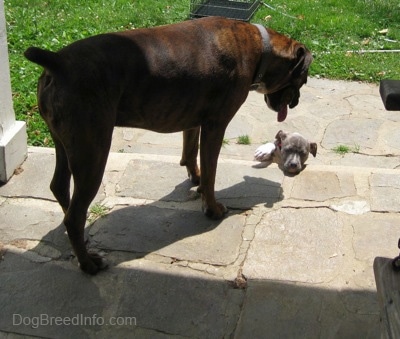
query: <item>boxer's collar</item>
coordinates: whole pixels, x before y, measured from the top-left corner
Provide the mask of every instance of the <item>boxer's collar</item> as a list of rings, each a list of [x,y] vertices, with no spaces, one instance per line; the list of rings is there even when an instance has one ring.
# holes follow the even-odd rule
[[[268,66],[267,59],[268,54],[271,52],[272,48],[270,41],[269,35],[265,27],[259,24],[252,24],[257,27],[261,35],[262,39],[263,47],[261,56],[261,60],[254,77],[251,87],[252,90],[257,89],[257,88],[265,74]]]

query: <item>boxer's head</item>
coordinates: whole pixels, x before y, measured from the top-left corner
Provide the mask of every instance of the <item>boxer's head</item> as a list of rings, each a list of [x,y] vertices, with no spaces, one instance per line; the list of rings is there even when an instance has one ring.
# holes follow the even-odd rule
[[[269,108],[278,112],[278,121],[284,121],[286,117],[288,108],[294,108],[298,103],[300,95],[300,89],[303,84],[307,82],[308,70],[312,60],[312,55],[304,45],[296,41],[267,28],[269,37],[270,51],[266,56],[268,65],[269,65],[258,86],[257,91],[264,94],[265,100]]]

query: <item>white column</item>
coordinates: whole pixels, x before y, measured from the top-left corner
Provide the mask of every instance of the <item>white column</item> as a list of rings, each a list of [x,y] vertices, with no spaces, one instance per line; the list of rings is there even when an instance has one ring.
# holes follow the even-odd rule
[[[27,155],[27,145],[26,124],[22,121],[16,121],[13,108],[11,87],[9,65],[6,28],[4,5],[4,0],[0,0],[0,182],[6,182],[13,174],[15,169],[19,167],[25,159]]]

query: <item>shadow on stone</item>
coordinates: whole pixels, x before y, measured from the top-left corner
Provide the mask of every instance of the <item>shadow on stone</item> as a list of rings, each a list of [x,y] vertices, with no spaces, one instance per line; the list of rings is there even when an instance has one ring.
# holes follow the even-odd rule
[[[378,337],[379,324],[375,294],[370,291],[334,290],[322,289],[311,285],[278,281],[248,281],[246,289],[236,289],[221,275],[212,275],[204,269],[189,268],[173,259],[212,264],[216,271],[234,262],[238,257],[248,209],[260,204],[272,205],[282,199],[281,185],[273,181],[247,176],[240,182],[217,190],[217,198],[232,208],[224,220],[218,221],[208,220],[200,210],[200,198],[194,201],[184,198],[190,188],[186,181],[160,199],[150,204],[117,208],[87,228],[90,247],[112,252],[107,255],[112,263],[108,269],[95,276],[85,274],[65,260],[32,261],[26,256],[7,250],[0,262],[0,303],[3,307],[0,318],[0,335],[6,333],[51,338],[140,337],[163,338],[172,336],[189,338],[262,337],[267,333],[269,337]],[[40,242],[58,248],[63,253],[70,254],[70,246],[62,224],[42,237]],[[157,261],[138,259],[149,253],[165,256],[166,260]],[[38,246],[30,250],[42,253]]]
[[[200,211],[201,201],[199,197],[193,202],[193,191],[189,191],[192,186],[185,181],[176,186],[174,190],[156,202],[144,205],[117,208],[88,227],[88,232],[91,248],[109,251],[120,251],[134,253],[139,257],[152,253],[181,260],[187,260],[215,265],[230,265],[238,257],[246,220],[246,211],[259,204],[270,206],[282,199],[281,185],[265,179],[245,176],[242,182],[216,192],[217,199],[228,206],[229,211],[223,220],[210,220]]]
[[[375,312],[376,296],[370,291],[335,290],[321,289],[315,286],[281,282],[263,281],[250,282],[247,289],[234,289],[225,280],[214,278],[203,272],[198,272],[173,265],[162,265],[149,262],[145,266],[115,267],[96,276],[85,275],[71,266],[54,261],[42,264],[29,262],[22,257],[8,253],[6,263],[1,264],[2,282],[0,297],[2,308],[0,320],[0,331],[44,338],[112,338],[119,337],[164,338],[172,336],[190,338],[262,338],[267,333],[270,338],[284,337],[291,338],[375,338],[379,336],[379,315]]]
[[[176,186],[171,192],[152,203],[142,205],[120,206],[115,207],[110,213],[86,227],[85,231],[88,242],[88,248],[107,252],[120,251],[131,253],[133,258],[140,258],[150,253],[156,254],[181,260],[187,260],[215,265],[228,265],[234,262],[239,254],[242,236],[246,221],[246,211],[250,210],[257,205],[262,204],[268,207],[283,199],[281,184],[267,179],[248,176],[244,176],[243,181],[229,186],[229,181],[223,182],[218,185],[226,187],[216,191],[216,198],[228,207],[228,212],[223,220],[212,220],[204,216],[201,210],[201,199],[190,182],[186,180]],[[54,248],[62,255],[58,259],[65,260],[70,260],[72,256],[72,251],[63,222],[60,225],[43,236],[38,245],[30,250],[46,257],[46,252]],[[116,265],[120,262],[113,261],[112,265]]]

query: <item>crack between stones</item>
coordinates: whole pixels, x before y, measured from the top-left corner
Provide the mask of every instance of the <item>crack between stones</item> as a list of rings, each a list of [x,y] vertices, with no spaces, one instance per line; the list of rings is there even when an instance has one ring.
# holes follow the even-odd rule
[[[254,241],[256,228],[260,225],[261,221],[269,211],[264,211],[259,217],[254,227],[253,231],[252,238],[248,240],[245,240],[243,234],[244,236],[245,229],[243,229],[242,236],[242,241],[240,247],[239,254],[237,260],[238,260],[241,254],[245,253],[240,263],[238,263],[238,267],[237,276],[234,282],[232,282],[233,288],[239,289],[243,290],[243,297],[242,302],[239,306],[239,310],[235,325],[231,333],[229,333],[228,337],[231,338],[235,337],[236,332],[242,317],[247,296],[247,278],[242,274],[243,267],[248,255],[248,251],[250,247],[252,242]]]
[[[331,210],[335,212],[339,212],[331,207],[332,206],[326,205],[316,205],[314,206],[281,206],[282,209],[297,209],[295,210],[306,209],[322,208],[326,208]],[[305,201],[313,201],[311,200],[306,200],[302,199]]]
[[[148,327],[144,327],[138,326],[138,328],[139,328],[152,331],[156,333],[157,333],[170,336],[177,336],[183,338],[193,338],[193,337],[191,337],[176,333],[172,333],[165,331],[152,328]]]
[[[10,200],[19,199],[30,199],[44,201],[53,202],[58,203],[56,199],[46,198],[42,197],[38,197],[26,195],[23,195],[19,196],[2,196],[7,199],[6,200],[6,201]]]
[[[247,279],[242,273],[243,266],[246,260],[248,255],[248,251],[254,239],[255,235],[256,228],[260,225],[261,221],[264,217],[270,211],[264,211],[258,218],[257,222],[256,222],[252,231],[251,238],[249,239],[245,239],[244,236],[244,232],[247,230],[244,228],[241,235],[242,240],[240,245],[238,257],[236,259],[235,264],[242,254],[244,254],[243,258],[240,263],[239,261],[237,264],[238,268],[237,277],[242,277],[247,280]],[[246,219],[250,217],[251,215],[246,216]]]
[[[295,210],[304,209],[324,208],[326,208],[336,213],[343,213],[347,215],[348,213],[334,209],[332,206],[328,205],[316,205],[314,206],[282,206],[279,208],[286,209],[297,209]],[[375,213],[385,215],[383,214],[397,213],[394,211],[380,211],[371,209],[367,212],[366,212],[362,214],[371,213]]]
[[[0,207],[6,204],[10,198],[8,197],[0,196],[0,198],[5,198],[3,199],[5,200],[0,202]]]
[[[354,245],[354,241],[355,233],[354,225],[351,225],[352,234],[351,237],[351,244],[352,254],[352,258],[353,258],[359,262],[362,260],[358,259],[357,260],[356,254],[356,250]]]
[[[9,334],[13,335],[14,334],[18,336],[19,338],[19,336],[23,337],[27,335],[24,333],[16,332],[12,331],[14,332],[0,330],[0,334],[4,333],[8,335]],[[51,339],[51,337],[46,337],[42,335],[41,336],[37,336],[30,334],[29,335],[30,338],[47,339]]]
[[[161,260],[153,260],[150,258],[146,258],[146,255],[153,254],[153,258],[155,259],[158,257],[166,259],[170,261],[169,265],[173,265],[189,269],[195,272],[200,272],[205,274],[213,278],[218,278],[219,276],[214,274],[207,269],[213,267],[217,268],[219,267],[226,268],[231,264],[214,264],[183,259],[180,259],[172,257],[159,254],[154,254],[150,252],[148,253],[144,253],[143,258],[148,261],[156,262],[162,264],[168,265],[165,261]],[[191,265],[195,265],[197,264],[204,265],[205,269],[197,268]],[[128,253],[135,254],[132,252],[124,251],[122,252]]]

